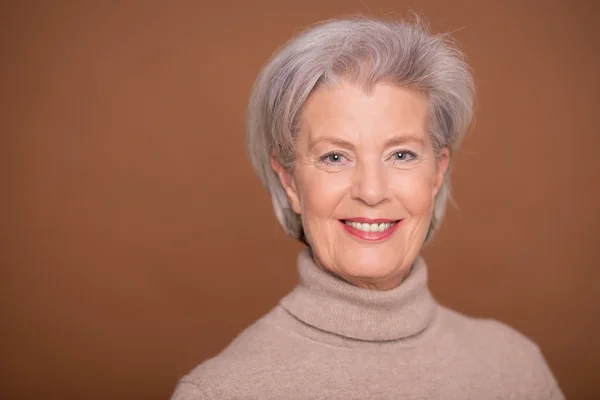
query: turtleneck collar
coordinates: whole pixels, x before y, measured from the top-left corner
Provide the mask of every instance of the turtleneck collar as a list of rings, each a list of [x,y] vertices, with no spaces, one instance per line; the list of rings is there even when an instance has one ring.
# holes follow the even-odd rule
[[[303,249],[298,256],[297,264],[300,278],[298,286],[280,302],[281,306],[299,320],[320,330],[349,338],[370,341],[386,341],[407,338],[424,331],[433,319],[437,305],[427,288],[427,268],[422,258],[418,257],[415,261],[410,272],[400,286],[386,291],[378,291],[356,287],[326,272],[316,265],[309,249]]]

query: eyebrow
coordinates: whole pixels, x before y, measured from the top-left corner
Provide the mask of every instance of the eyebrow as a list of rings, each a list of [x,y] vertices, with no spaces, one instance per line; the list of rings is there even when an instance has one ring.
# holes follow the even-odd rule
[[[413,134],[407,134],[401,135],[394,136],[386,140],[383,147],[387,148],[408,143],[416,143],[422,146],[426,145],[425,144],[423,139]],[[350,142],[343,139],[329,136],[323,136],[311,142],[309,149],[313,149],[317,145],[323,142],[329,143],[346,149],[352,150],[355,146]]]
[[[422,146],[426,145],[425,144],[424,139],[420,137],[413,134],[407,134],[405,135],[401,135],[392,137],[386,140],[384,147],[386,148],[404,144],[409,143],[416,143]]]
[[[317,139],[311,142],[310,145],[309,149],[311,150],[317,145],[324,142],[332,144],[336,146],[351,150],[354,149],[354,145],[350,142],[343,139],[338,138],[334,137],[325,136]]]

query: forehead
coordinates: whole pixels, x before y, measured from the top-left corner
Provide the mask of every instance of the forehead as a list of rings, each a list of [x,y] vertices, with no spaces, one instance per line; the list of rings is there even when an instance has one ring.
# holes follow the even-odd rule
[[[307,132],[311,139],[316,139],[320,136],[333,134],[347,136],[377,136],[402,133],[424,136],[428,104],[426,95],[420,92],[402,87],[389,83],[377,83],[368,93],[359,85],[343,82],[338,85],[321,88],[312,93],[304,104],[300,118],[301,131]]]

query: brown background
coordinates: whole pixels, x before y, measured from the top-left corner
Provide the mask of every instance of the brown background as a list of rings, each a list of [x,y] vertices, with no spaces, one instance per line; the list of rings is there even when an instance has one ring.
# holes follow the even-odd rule
[[[146,1],[2,2],[0,9],[1,49],[1,169],[0,398],[168,399],[178,378],[202,360],[221,350],[239,331],[272,307],[296,283],[295,255],[301,246],[286,238],[274,219],[269,199],[251,169],[244,150],[243,119],[250,88],[262,64],[277,47],[303,27],[323,19],[360,12],[372,15],[405,15],[408,8],[425,13],[435,32],[451,30],[462,43],[473,67],[479,96],[476,124],[456,160],[453,185],[460,211],[452,209],[435,244],[426,251],[433,292],[442,303],[468,314],[495,318],[509,323],[539,343],[567,396],[575,400],[600,396],[600,242],[600,135],[598,130],[600,51],[599,9],[595,1],[399,1],[389,0],[150,2]]]

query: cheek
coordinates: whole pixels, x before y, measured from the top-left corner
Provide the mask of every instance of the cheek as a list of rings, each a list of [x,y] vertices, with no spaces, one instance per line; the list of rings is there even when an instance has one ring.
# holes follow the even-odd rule
[[[411,215],[418,216],[426,216],[430,214],[432,210],[434,197],[433,174],[425,170],[409,171],[403,174],[397,174],[391,183],[396,196],[400,201],[403,206]]]
[[[333,215],[348,191],[348,180],[343,173],[338,173],[334,174],[321,171],[314,171],[301,175],[301,203],[302,213],[307,217],[329,217]]]
[[[316,171],[303,175],[301,179],[302,183],[300,193],[300,198],[303,224],[305,228],[308,238],[316,239],[316,242],[328,242],[327,237],[333,235],[339,212],[339,208],[348,192],[347,178],[341,173],[334,174],[326,173],[322,171]]]

